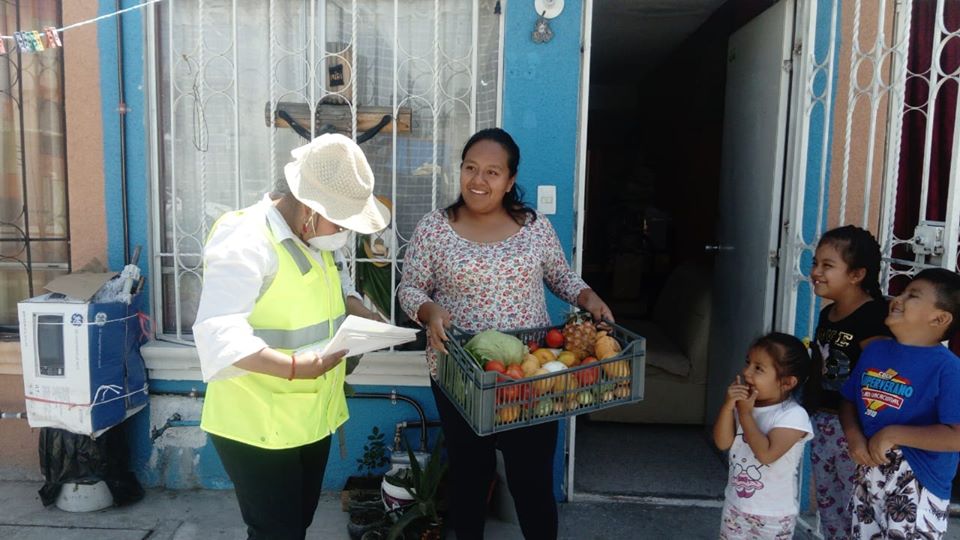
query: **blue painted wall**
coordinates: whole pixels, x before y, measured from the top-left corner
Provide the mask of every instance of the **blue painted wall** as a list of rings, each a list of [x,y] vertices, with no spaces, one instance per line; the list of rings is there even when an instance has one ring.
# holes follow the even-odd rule
[[[513,136],[522,151],[517,181],[526,192],[528,201],[535,201],[538,185],[555,185],[557,194],[557,214],[549,216],[570,261],[576,226],[575,186],[578,130],[578,104],[580,88],[580,73],[582,14],[583,4],[578,0],[567,0],[560,16],[549,21],[555,38],[539,45],[530,38],[537,18],[532,2],[508,2],[505,12],[503,54],[503,128]],[[567,309],[566,304],[551,295],[547,300],[554,323],[559,323]],[[555,457],[555,478],[563,478],[565,464],[563,428]],[[555,488],[557,500],[564,500],[564,487],[558,483]]]
[[[127,421],[128,439],[131,447],[132,467],[143,484],[149,487],[161,486],[176,489],[189,489],[199,487],[210,489],[233,489],[214,448],[209,442],[200,448],[187,448],[168,445],[153,445],[150,439],[151,428],[149,411],[144,411]],[[352,398],[347,400],[351,417],[345,425],[345,457],[341,457],[337,437],[334,438],[323,484],[323,490],[340,491],[349,476],[357,474],[358,467],[356,459],[362,456],[367,437],[375,425],[385,434],[385,443],[392,448],[396,423],[419,421],[419,416],[412,405],[402,400]],[[356,392],[389,394],[394,390],[420,404],[428,422],[440,420],[431,391],[425,387],[357,386]],[[155,395],[185,394],[194,388],[205,389],[201,383],[186,381],[151,381],[151,392]],[[419,429],[410,427],[403,432],[405,438],[414,450],[419,450]],[[439,432],[439,428],[430,428],[428,435],[428,451],[432,450]],[[169,428],[176,430],[199,430],[199,426]],[[197,398],[177,397],[185,403]],[[186,414],[182,420],[195,421],[200,418],[188,418]]]
[[[567,0],[560,16],[549,21],[555,37],[546,44],[533,43],[531,36],[537,17],[532,2],[508,2],[505,12],[502,125],[515,139],[521,150],[518,182],[526,192],[528,202],[535,203],[538,185],[555,185],[557,193],[557,213],[549,217],[570,260],[576,227],[574,190],[576,174],[578,104],[580,85],[580,55],[583,6],[581,0]],[[551,295],[547,303],[555,323],[559,323],[567,309],[567,305]]]
[[[98,22],[98,40],[100,61],[104,162],[104,180],[107,234],[108,265],[111,270],[121,270],[124,264],[122,195],[123,187],[121,168],[121,121],[125,130],[127,212],[129,227],[129,250],[138,245],[143,246],[139,263],[146,284],[149,284],[149,191],[146,124],[148,119],[144,89],[144,58],[143,10],[134,10],[120,16],[123,27],[123,88],[127,114],[121,116],[119,102],[116,17],[112,17]],[[108,0],[100,0],[98,11],[102,14],[116,12],[116,2]],[[121,9],[139,4],[140,0],[122,0]],[[150,292],[148,285],[144,296],[148,302],[144,309],[149,311]]]

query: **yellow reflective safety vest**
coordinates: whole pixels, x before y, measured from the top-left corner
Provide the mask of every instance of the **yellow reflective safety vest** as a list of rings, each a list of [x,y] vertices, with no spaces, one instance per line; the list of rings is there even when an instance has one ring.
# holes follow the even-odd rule
[[[259,373],[252,373],[208,383],[202,412],[201,427],[206,432],[258,447],[269,449],[291,448],[313,443],[331,434],[349,418],[343,388],[346,364],[342,362],[319,378],[289,380]],[[278,243],[266,221],[264,227],[278,257],[278,269],[273,281],[258,299],[248,320],[257,336],[262,338],[271,348],[287,353],[306,345],[332,337],[345,316],[345,307],[340,285],[339,274],[331,253],[323,252],[323,266],[292,238]]]

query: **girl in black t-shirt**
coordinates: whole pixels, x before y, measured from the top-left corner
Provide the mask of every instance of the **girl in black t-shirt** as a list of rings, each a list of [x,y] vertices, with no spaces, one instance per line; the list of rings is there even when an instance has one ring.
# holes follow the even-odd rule
[[[811,346],[814,365],[805,392],[804,404],[810,413],[814,429],[814,437],[811,449],[822,533],[826,539],[850,539],[850,517],[847,508],[851,493],[856,466],[848,455],[847,444],[837,415],[840,399],[839,390],[848,377],[867,343],[891,335],[884,323],[887,313],[887,303],[881,293],[878,282],[881,257],[880,247],[869,231],[849,225],[830,230],[820,238],[810,274],[816,296],[833,301],[820,312],[815,338]]]

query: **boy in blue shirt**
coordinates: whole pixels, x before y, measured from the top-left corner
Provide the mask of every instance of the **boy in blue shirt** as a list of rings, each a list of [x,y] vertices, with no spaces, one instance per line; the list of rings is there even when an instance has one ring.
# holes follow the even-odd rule
[[[960,275],[944,269],[928,269],[919,273],[901,294],[891,301],[886,322],[896,339],[876,341],[868,346],[842,390],[845,401],[841,404],[840,417],[852,459],[859,465],[853,488],[852,538],[942,538],[946,530],[951,483],[957,469],[960,449],[960,359],[939,343],[960,328]]]

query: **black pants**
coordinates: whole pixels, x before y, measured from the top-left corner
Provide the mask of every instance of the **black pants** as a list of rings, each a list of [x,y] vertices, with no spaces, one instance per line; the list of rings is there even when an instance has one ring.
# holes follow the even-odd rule
[[[446,441],[450,476],[448,480],[451,516],[458,540],[482,539],[487,508],[487,497],[496,466],[496,449],[500,449],[503,455],[508,486],[512,495],[523,535],[528,540],[553,540],[557,538],[558,516],[553,490],[553,468],[559,422],[551,422],[483,437],[478,436],[465,421],[452,403],[433,381],[431,382]]]
[[[306,530],[312,522],[319,498],[331,441],[330,436],[311,444],[291,449],[273,450],[260,448],[210,434],[211,439],[227,473],[234,484],[236,494],[244,521],[247,526],[248,539],[303,540]]]

